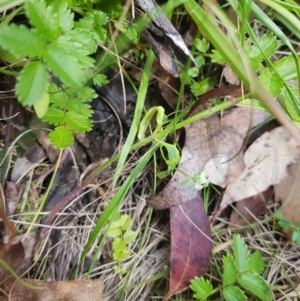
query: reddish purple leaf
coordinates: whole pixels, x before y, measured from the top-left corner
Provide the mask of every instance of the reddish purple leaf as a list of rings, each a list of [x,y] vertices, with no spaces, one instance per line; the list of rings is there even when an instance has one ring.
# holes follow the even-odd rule
[[[205,272],[209,264],[212,245],[211,240],[211,234],[209,222],[207,215],[204,209],[202,199],[198,197],[190,201],[170,208],[171,234],[171,248],[170,271],[170,284],[169,291],[165,299],[166,300],[176,293],[180,292],[188,288],[191,279],[197,276],[202,276]]]

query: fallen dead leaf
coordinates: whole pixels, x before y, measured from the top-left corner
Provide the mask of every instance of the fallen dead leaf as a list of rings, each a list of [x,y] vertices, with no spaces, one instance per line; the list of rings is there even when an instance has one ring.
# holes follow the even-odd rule
[[[244,159],[246,167],[236,180],[228,185],[224,194],[220,207],[219,212],[221,211],[230,204],[255,195],[267,189],[269,186],[280,183],[287,175],[287,166],[297,160],[300,154],[299,146],[289,133],[282,127],[278,127],[271,131],[264,134],[251,145],[246,152]]]
[[[173,295],[187,289],[190,283],[190,280],[196,276],[200,276],[204,274],[209,264],[212,245],[211,240],[211,234],[209,222],[207,215],[204,209],[202,200],[198,197],[181,205],[171,207],[170,216],[171,238],[170,281],[169,291],[164,300],[168,299]]]
[[[281,211],[283,215],[284,219],[288,220],[296,226],[300,219],[300,208],[299,204],[300,186],[300,162],[299,157],[296,162],[292,164],[287,167],[287,176],[278,184],[274,185],[274,189],[275,201],[282,201],[282,206]],[[285,230],[290,239],[291,230]]]

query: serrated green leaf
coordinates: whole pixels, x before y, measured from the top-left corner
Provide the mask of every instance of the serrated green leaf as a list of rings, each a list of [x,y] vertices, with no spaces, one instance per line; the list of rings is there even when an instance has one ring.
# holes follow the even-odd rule
[[[35,62],[30,62],[26,64],[20,73],[17,79],[16,90],[16,94],[20,102],[25,106],[30,106],[41,100],[46,92],[49,84],[48,73],[44,64],[40,61],[33,61]]]
[[[69,102],[69,98],[65,91],[64,90],[53,83],[50,83],[50,85],[48,89],[50,103],[54,106],[58,108],[66,108]]]
[[[263,272],[264,268],[264,261],[263,261],[261,253],[258,251],[256,251],[250,255],[249,260],[247,266],[247,270],[248,272],[252,272],[252,271],[257,273],[260,274]]]
[[[204,279],[203,277],[199,278],[200,277],[196,277],[190,281],[191,283],[190,288],[192,289],[195,294],[193,295],[194,297],[195,298],[199,300],[206,300],[212,292],[213,291],[213,287],[209,280]]]
[[[11,25],[0,28],[0,33],[1,47],[7,50],[15,56],[19,58],[27,57],[32,58],[39,57],[43,55],[44,49],[46,45],[46,41],[44,37],[33,30],[28,29],[26,26],[22,25],[18,26],[15,24],[11,24]]]
[[[48,109],[49,105],[49,93],[46,92],[40,101],[39,101],[34,104],[34,108],[36,113],[39,118],[43,118],[43,117],[46,113]]]
[[[123,250],[118,252],[114,252],[113,255],[114,260],[120,261],[124,259],[126,259],[130,257],[130,251],[126,248],[124,249]]]
[[[234,264],[234,259],[232,255],[228,254],[222,257],[223,264],[223,281],[224,285],[229,285],[236,281],[237,277],[237,269]]]
[[[58,108],[51,106],[50,106],[47,111],[43,118],[43,120],[51,124],[55,125],[59,125],[63,123],[65,118],[65,112],[62,110]]]
[[[271,73],[270,69],[266,69],[260,74],[259,78],[261,82],[265,87],[270,94],[274,97],[277,97],[280,93],[284,85],[283,82],[282,78],[277,74],[275,73]]]
[[[242,287],[258,297],[263,301],[270,301],[274,300],[272,292],[269,286],[266,282],[261,276],[254,272],[247,272],[243,274],[237,279],[238,282]]]
[[[126,244],[125,244],[124,240],[120,239],[122,238],[116,237],[113,241],[112,245],[114,252],[121,252],[126,248]]]
[[[248,299],[244,293],[239,287],[235,286],[227,286],[222,289],[222,291],[223,295],[226,301],[247,301]]]
[[[92,116],[93,112],[90,105],[87,104],[82,102],[82,100],[78,99],[72,99],[70,100],[69,101],[67,105],[66,105],[69,111],[73,111],[84,116],[88,117]]]
[[[212,50],[212,54],[210,56],[212,62],[220,64],[225,64],[227,63],[226,60],[225,61],[222,55],[221,55],[219,51],[215,50]]]
[[[91,119],[86,116],[83,115],[73,111],[68,111],[65,116],[65,122],[67,123],[70,128],[76,132],[85,132],[90,131],[92,127],[92,123]]]
[[[284,99],[286,108],[289,114],[292,119],[299,122],[300,120],[300,111],[299,89],[292,85],[288,85],[287,87],[284,87]]]
[[[136,232],[131,230],[127,230],[124,234],[123,239],[126,244],[127,245],[128,245],[133,242],[136,238],[137,233]]]
[[[106,84],[110,82],[107,79],[106,75],[102,74],[98,74],[94,76],[93,81],[94,85],[96,85],[101,86]]]
[[[94,89],[89,87],[81,87],[77,92],[77,97],[84,101],[90,101],[98,96]]]
[[[131,219],[129,215],[128,214],[124,214],[120,216],[119,223],[122,230],[125,231],[129,228],[131,223]]]
[[[74,51],[66,48],[62,44],[55,42],[50,44],[49,44],[43,57],[46,63],[50,70],[52,70],[55,75],[59,77],[61,81],[68,85],[72,87],[80,87],[81,83],[85,80],[85,74],[75,55]]]
[[[196,96],[198,96],[204,93],[210,89],[214,84],[214,82],[212,78],[207,78],[199,82],[194,82],[191,86],[191,92]]]
[[[122,229],[121,231],[120,225],[118,221],[113,221],[110,225],[110,226],[107,232],[107,236],[113,238],[120,237],[122,233]],[[118,239],[117,241],[119,241]]]
[[[70,129],[63,126],[57,126],[49,135],[49,139],[52,144],[58,148],[63,149],[69,147],[73,144],[74,140],[74,138]]]
[[[274,63],[273,65],[279,75],[282,79],[286,81],[288,80],[295,79],[297,76],[297,66],[295,62],[294,57],[291,55],[287,56],[285,56],[279,60]],[[297,58],[300,59],[300,55],[298,55]]]
[[[245,243],[244,239],[238,234],[234,234],[233,237],[233,248],[235,264],[239,273],[244,273],[247,269],[247,265],[249,257],[249,253],[247,245]]]
[[[199,39],[196,38],[195,43],[195,45],[198,51],[203,52],[201,53],[206,53],[209,48],[210,44],[206,40],[202,39],[203,40]]]
[[[250,49],[249,56],[250,59],[259,62],[263,60],[264,60],[264,54],[268,59],[273,55],[274,55],[279,45],[279,44],[275,36],[271,33],[267,35],[263,35],[260,39],[259,38],[258,45],[252,45]]]

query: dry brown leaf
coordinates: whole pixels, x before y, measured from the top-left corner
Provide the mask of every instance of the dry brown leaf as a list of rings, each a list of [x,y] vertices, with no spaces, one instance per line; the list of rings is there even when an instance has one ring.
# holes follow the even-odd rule
[[[103,283],[101,279],[93,280],[60,281],[47,282],[40,280],[27,279],[23,279],[27,284],[36,287],[37,289],[28,288],[19,282],[14,280],[15,281],[9,283],[7,282],[3,285],[2,289],[9,295],[8,297],[4,296],[0,296],[0,301],[52,301],[56,300],[65,301],[81,301],[85,300],[92,301],[101,301],[102,299]]]
[[[244,170],[243,154],[240,150],[247,132],[250,128],[266,120],[270,115],[261,111],[238,107],[233,109],[223,117],[221,117],[215,115],[209,118],[200,120],[186,127],[186,135],[185,144],[182,151],[181,160],[178,169],[184,172],[176,172],[165,189],[149,202],[157,209],[167,208],[195,198],[197,195],[197,189],[188,189],[181,184],[186,178],[185,174],[192,176],[196,175],[203,171],[209,182],[220,186],[225,187],[234,180]]]
[[[257,194],[265,190],[270,186],[281,182],[287,175],[287,166],[296,161],[300,154],[299,146],[289,133],[282,127],[278,127],[271,131],[264,134],[253,143],[248,149],[245,154],[244,159],[246,167],[236,180],[231,183],[227,187],[220,205],[220,210],[221,210],[233,202],[239,201]]]
[[[278,184],[274,185],[274,189],[275,201],[281,201],[283,205],[281,211],[285,219],[288,220],[296,226],[300,219],[300,208],[299,204],[300,186],[300,161],[298,157],[298,161],[288,166],[287,171],[287,175],[284,180],[283,180]],[[286,231],[289,236],[290,232]]]

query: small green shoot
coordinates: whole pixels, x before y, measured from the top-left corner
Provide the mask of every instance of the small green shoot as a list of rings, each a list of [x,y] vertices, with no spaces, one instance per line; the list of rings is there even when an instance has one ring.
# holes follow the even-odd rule
[[[300,221],[298,222],[296,226],[292,223],[283,217],[283,215],[280,211],[276,211],[278,212],[275,212],[275,216],[278,220],[277,226],[280,228],[285,229],[291,230],[292,232],[291,238],[294,243],[298,246],[300,246]]]
[[[121,261],[130,257],[130,251],[127,246],[134,241],[136,237],[136,231],[129,230],[131,223],[131,217],[126,214],[121,215],[118,211],[114,217],[114,218],[109,227],[107,234],[107,236],[113,239],[112,245],[113,251],[113,257],[117,264],[113,268],[116,273],[120,273],[120,276],[124,275],[128,272],[126,269],[121,267]]]
[[[205,187],[208,187],[209,183],[209,182],[206,175],[205,174],[202,170],[203,169],[199,168],[197,173],[196,174],[192,176],[186,175],[186,178],[179,184],[183,185],[187,185],[188,190],[189,189],[193,189],[200,190]],[[180,170],[179,171],[180,173]]]
[[[202,277],[200,278],[196,277],[192,279],[190,287],[194,293],[194,297],[198,300],[203,301],[208,300],[208,298],[220,289],[225,301],[230,301],[235,300],[244,301],[248,300],[247,295],[251,294],[263,301],[269,301],[273,300],[273,295],[269,286],[261,275],[264,269],[264,263],[260,252],[256,251],[250,255],[248,248],[243,238],[238,234],[233,234],[233,255],[229,254],[223,256],[223,273],[222,278],[223,282],[220,288],[214,289],[210,281],[206,280]]]

